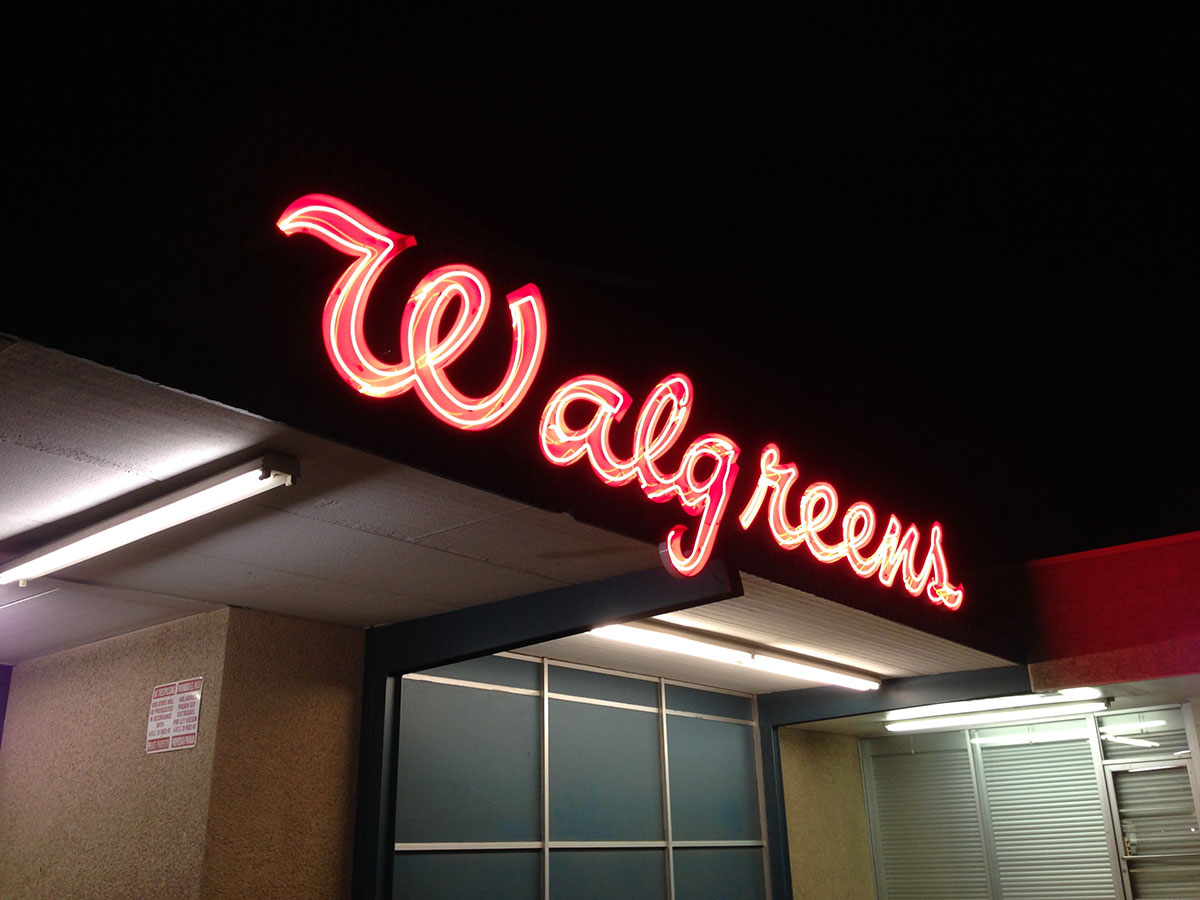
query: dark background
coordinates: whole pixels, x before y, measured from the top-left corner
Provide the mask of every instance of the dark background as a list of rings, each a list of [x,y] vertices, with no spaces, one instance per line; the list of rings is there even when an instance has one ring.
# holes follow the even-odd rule
[[[155,10],[10,22],[8,62],[9,281],[1,330],[642,537],[658,540],[680,515],[677,504],[653,506],[631,489],[604,490],[586,468],[552,469],[536,449],[536,421],[546,397],[568,376],[597,371],[620,382],[638,403],[662,376],[681,370],[694,379],[697,402],[687,435],[723,431],[742,447],[742,469],[717,552],[787,581],[838,578],[771,546],[761,522],[741,537],[733,518],[752,490],[762,444],[773,439],[808,480],[831,480],[846,503],[861,498],[922,528],[941,520],[953,579],[1007,563],[1200,529],[1196,449],[1195,207],[1185,192],[1194,168],[1195,61],[1181,7],[1008,7],[986,16],[971,5],[706,12],[698,8],[399,5],[385,13],[244,11],[227,18]],[[337,195],[420,242],[389,269],[376,291],[369,327],[377,354],[392,354],[403,299],[428,268],[461,260],[485,271],[497,297],[532,280],[546,299],[550,338],[542,372],[518,414],[491,432],[463,436],[434,421],[412,396],[376,404],[353,395],[327,364],[318,328],[325,295],[350,259],[307,237],[284,238],[273,223],[288,202],[313,190]],[[464,389],[488,390],[505,362],[508,318],[495,308],[481,343],[450,371]]]

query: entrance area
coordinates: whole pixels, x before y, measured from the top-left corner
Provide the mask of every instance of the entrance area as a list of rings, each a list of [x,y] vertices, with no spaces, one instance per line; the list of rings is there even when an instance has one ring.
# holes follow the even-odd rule
[[[829,865],[848,897],[911,900],[934,898],[1028,900],[1055,897],[1151,900],[1200,896],[1200,827],[1197,822],[1196,725],[1189,703],[1129,708],[1131,697],[1112,711],[975,728],[963,727],[916,733],[886,734],[887,715],[808,723],[781,729],[794,897],[825,897],[800,872]],[[828,820],[837,836],[837,847],[830,847],[809,823]],[[842,780],[836,792],[827,790],[816,777],[819,772],[837,772]],[[1111,693],[1136,693],[1137,686],[1110,686]],[[826,808],[827,814],[805,806],[804,798]],[[862,877],[863,860],[869,860],[870,878]]]

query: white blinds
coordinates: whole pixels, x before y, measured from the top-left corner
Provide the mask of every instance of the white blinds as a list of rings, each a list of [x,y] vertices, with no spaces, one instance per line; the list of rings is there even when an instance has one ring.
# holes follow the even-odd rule
[[[1008,726],[968,732],[938,733],[866,740],[861,742],[879,900],[976,900],[1058,900],[1117,900],[1123,895],[1116,846],[1107,815],[1093,727],[1086,719],[1025,726]]]
[[[1196,783],[1189,707],[1148,708],[1073,719],[995,726],[969,731],[921,733],[860,741],[878,900],[1170,900],[1200,900],[1200,827],[1193,790]]]
[[[880,900],[989,900],[988,879],[971,766],[965,739],[959,734],[900,739],[910,751],[866,757],[867,789],[871,796],[872,827],[876,853],[876,877]],[[883,751],[898,745],[885,739],[865,742]],[[957,738],[957,746],[946,746],[948,738]]]
[[[1108,832],[1090,744],[1087,738],[1021,745],[979,745],[985,808],[993,848],[1000,894],[1005,900],[1044,900],[1048,897],[1068,897],[1078,900],[1118,897],[1108,842]]]
[[[1127,857],[1133,894],[1136,900],[1173,900],[1200,896],[1200,828],[1191,794],[1186,763],[1173,765],[1136,767],[1111,773],[1124,853]]]

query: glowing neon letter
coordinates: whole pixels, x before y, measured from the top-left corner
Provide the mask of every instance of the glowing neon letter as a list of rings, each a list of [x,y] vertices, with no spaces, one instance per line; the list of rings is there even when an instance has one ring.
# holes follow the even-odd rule
[[[466,397],[447,380],[443,369],[460,356],[478,334],[490,303],[490,287],[481,272],[465,265],[445,266],[427,274],[409,298],[402,318],[403,360],[400,364],[383,363],[366,346],[363,328],[366,305],[379,274],[400,253],[417,242],[412,236],[390,231],[345,201],[319,194],[308,194],[288,206],[276,224],[285,234],[304,233],[314,235],[341,252],[359,257],[336,282],[324,306],[323,331],[327,354],[342,378],[362,393],[374,397],[394,397],[415,387],[424,404],[439,419],[466,431],[490,428],[510,415],[528,391],[545,350],[545,309],[538,289],[531,284],[507,295],[513,330],[512,352],[506,375],[496,390],[482,398]],[[444,337],[438,338],[439,327],[450,303],[459,301],[458,317]]]
[[[799,522],[794,524],[788,520],[786,506],[789,493],[799,474],[794,463],[781,464],[779,447],[768,443],[760,458],[760,476],[753,495],[738,518],[743,529],[748,529],[768,496],[768,525],[777,543],[788,551],[806,543],[811,554],[819,561],[829,564],[845,557],[856,574],[867,579],[877,573],[881,584],[891,587],[899,571],[905,588],[914,598],[924,592],[930,601],[954,610],[962,604],[962,587],[949,585],[947,566],[941,544],[942,532],[940,524],[935,522],[930,530],[930,546],[921,570],[917,572],[915,560],[920,535],[915,525],[910,525],[901,538],[901,524],[895,516],[890,516],[883,536],[874,553],[865,558],[860,552],[875,534],[876,513],[870,505],[862,501],[851,504],[842,518],[842,541],[835,545],[826,544],[818,535],[837,518],[838,496],[832,485],[824,482],[813,483],[804,491],[799,504]]]
[[[557,390],[544,409],[539,428],[539,438],[543,454],[553,464],[561,466],[570,465],[586,455],[600,478],[607,484],[615,486],[629,483],[637,475],[634,461],[615,459],[608,440],[612,421],[621,421],[633,401],[624,390],[609,379],[598,376],[580,376],[569,381]],[[595,406],[595,413],[584,428],[572,428],[566,424],[566,410],[573,404],[582,402]]]
[[[608,441],[612,422],[620,421],[632,404],[628,394],[611,380],[595,375],[580,376],[565,383],[555,392],[544,409],[538,434],[544,456],[555,465],[568,466],[587,456],[597,477],[612,487],[638,480],[646,497],[662,503],[675,496],[686,513],[700,518],[690,552],[683,549],[682,537],[687,528],[678,524],[669,531],[663,546],[664,562],[678,573],[689,577],[700,571],[708,561],[737,471],[738,446],[721,434],[705,434],[687,448],[676,473],[667,475],[655,463],[676,442],[690,414],[691,382],[680,373],[662,380],[648,396],[638,415],[631,458],[617,459]],[[583,402],[594,410],[586,425],[574,428],[566,423],[568,407]],[[706,478],[697,477],[697,468],[708,459],[714,466]]]
[[[843,518],[843,533],[845,537],[846,555],[851,568],[861,577],[868,578],[874,574],[880,565],[876,558],[864,559],[859,552],[872,538],[875,530],[876,516],[874,509],[870,504],[860,501],[849,506]]]

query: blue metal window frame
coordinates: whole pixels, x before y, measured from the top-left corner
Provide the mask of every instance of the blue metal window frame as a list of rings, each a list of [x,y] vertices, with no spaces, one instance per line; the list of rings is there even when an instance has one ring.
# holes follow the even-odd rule
[[[739,576],[723,562],[715,559],[698,575],[683,580],[660,568],[557,589],[368,630],[366,635],[352,896],[358,900],[390,900],[392,893],[392,866],[394,854],[394,786],[390,772],[396,761],[399,715],[399,678],[404,674],[584,632],[599,624],[621,623],[742,595]]]

